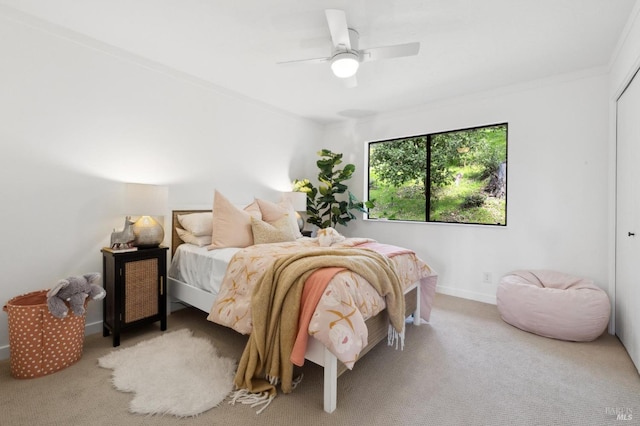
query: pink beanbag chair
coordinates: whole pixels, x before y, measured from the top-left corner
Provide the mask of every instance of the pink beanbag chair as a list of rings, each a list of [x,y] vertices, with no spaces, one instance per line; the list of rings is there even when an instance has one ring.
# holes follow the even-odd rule
[[[522,270],[511,272],[502,278],[497,290],[497,306],[502,319],[506,322],[523,330],[543,336],[567,341],[593,341],[606,330],[610,314],[610,303],[607,294],[588,279],[572,276],[559,272],[543,270],[531,271]]]

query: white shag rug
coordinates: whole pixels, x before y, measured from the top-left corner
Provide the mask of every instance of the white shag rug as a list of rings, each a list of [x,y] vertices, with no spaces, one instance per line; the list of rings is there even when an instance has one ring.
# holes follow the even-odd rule
[[[132,392],[136,395],[130,403],[130,411],[134,413],[147,414],[169,414],[179,417],[195,416],[216,406],[232,391],[236,366],[234,360],[218,356],[215,348],[208,339],[193,336],[190,330],[182,329],[139,343],[132,347],[114,351],[98,359],[99,367],[113,369],[112,381],[116,389],[125,392]]]

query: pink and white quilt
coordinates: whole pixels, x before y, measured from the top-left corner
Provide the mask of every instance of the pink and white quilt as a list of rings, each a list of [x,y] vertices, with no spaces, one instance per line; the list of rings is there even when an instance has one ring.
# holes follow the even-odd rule
[[[351,369],[368,341],[368,333],[365,321],[381,312],[385,307],[385,301],[368,282],[359,275],[345,269],[331,272],[331,276],[308,322],[307,333],[322,342],[341,362]],[[234,255],[229,264],[218,295],[208,317],[210,321],[229,327],[244,335],[252,332],[251,309],[251,298],[254,288],[264,273],[275,259],[297,253],[303,250],[322,250],[316,238],[302,238],[292,242],[260,244],[247,247]],[[435,272],[411,250],[378,243],[370,239],[360,238],[348,238],[342,242],[332,245],[332,248],[347,247],[371,249],[390,257],[405,290],[417,282],[421,282],[421,317],[428,321],[437,278]],[[300,365],[301,354],[294,348],[293,363]]]

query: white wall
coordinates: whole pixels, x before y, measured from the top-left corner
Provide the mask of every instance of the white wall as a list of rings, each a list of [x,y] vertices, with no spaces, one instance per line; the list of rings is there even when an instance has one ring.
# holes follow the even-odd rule
[[[412,247],[440,273],[440,291],[493,303],[499,276],[515,268],[553,268],[593,278],[600,287],[608,288],[608,265],[611,261],[610,226],[611,182],[611,135],[609,126],[611,97],[638,62],[640,25],[634,25],[609,74],[576,75],[449,101],[356,122],[324,128],[261,105],[113,51],[109,54],[0,14],[0,116],[3,120],[0,129],[0,219],[4,226],[0,259],[0,303],[25,292],[46,288],[65,276],[101,270],[100,248],[107,244],[111,230],[122,226],[122,213],[117,205],[123,181],[169,185],[169,209],[208,207],[215,187],[239,203],[258,196],[275,198],[294,178],[315,177],[315,152],[324,147],[345,153],[346,159],[358,166],[351,188],[362,197],[365,141],[508,121],[509,125],[508,227],[504,228],[432,224],[384,223],[359,220],[340,230],[351,235],[367,235],[382,241]],[[6,314],[0,313],[0,359],[8,357]],[[89,304],[88,323],[98,332],[102,315],[100,302]],[[481,274],[492,271],[494,284],[481,284]]]
[[[0,223],[4,224],[0,250],[0,303],[25,292],[48,288],[64,277],[103,269],[100,248],[108,244],[110,232],[124,225],[118,199],[125,181],[169,185],[169,210],[176,208],[210,207],[215,187],[235,201],[244,202],[257,196],[278,200],[278,190],[289,190],[291,180],[304,174],[305,156],[314,157],[313,148],[323,132],[320,126],[206,85],[157,70],[147,64],[80,44],[4,16],[0,12],[0,114],[2,124],[0,128]],[[88,321],[91,331],[100,331],[103,310],[100,301],[89,304]],[[8,357],[7,315],[0,312],[0,359]]]
[[[608,151],[608,80],[604,73],[595,70],[590,73],[562,77],[457,100],[453,100],[328,128],[323,145],[331,149],[341,149],[357,167],[358,174],[353,182],[360,182],[363,175],[365,142],[505,122],[509,124],[508,155],[508,227],[358,221],[341,230],[350,235],[366,235],[381,241],[412,248],[440,274],[438,291],[495,304],[495,291],[500,277],[511,270],[522,268],[553,269],[591,278],[603,289],[608,289],[607,240],[608,164],[606,160]],[[482,284],[482,272],[492,272],[493,284]],[[361,196],[364,190],[358,185],[355,192]]]

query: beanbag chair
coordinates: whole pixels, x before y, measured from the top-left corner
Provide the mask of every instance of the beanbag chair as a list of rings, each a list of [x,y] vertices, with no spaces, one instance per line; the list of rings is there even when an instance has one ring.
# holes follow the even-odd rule
[[[571,341],[593,341],[606,330],[610,314],[610,303],[607,294],[588,279],[577,277],[554,271],[542,270],[520,270],[509,273],[502,278],[497,290],[497,306],[502,319],[506,322],[525,331],[552,338]]]

